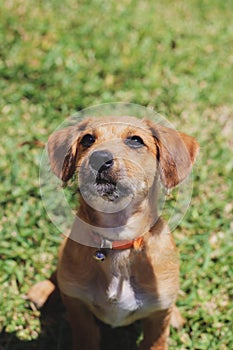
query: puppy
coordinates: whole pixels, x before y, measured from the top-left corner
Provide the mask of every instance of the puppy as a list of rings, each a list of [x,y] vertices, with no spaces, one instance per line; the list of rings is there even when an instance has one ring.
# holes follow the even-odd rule
[[[167,350],[170,321],[174,317],[174,323],[181,323],[182,318],[174,305],[179,288],[179,267],[178,256],[173,239],[166,224],[159,215],[158,204],[160,183],[169,190],[184,180],[188,175],[195,160],[198,150],[198,145],[194,138],[161,125],[157,125],[148,120],[131,117],[88,118],[76,125],[57,131],[49,137],[48,150],[51,167],[56,176],[66,183],[75,175],[79,184],[79,209],[69,237],[65,239],[60,249],[57,273],[58,285],[68,313],[73,336],[73,350],[100,350],[100,332],[96,318],[113,327],[119,327],[131,324],[137,320],[141,320],[144,337],[139,347],[140,350]],[[29,298],[41,306],[53,289],[52,282],[46,281],[33,287],[29,293]]]

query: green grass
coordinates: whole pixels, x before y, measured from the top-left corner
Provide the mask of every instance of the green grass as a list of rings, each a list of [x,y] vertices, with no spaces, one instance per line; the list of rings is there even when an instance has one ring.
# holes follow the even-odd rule
[[[152,107],[166,116],[178,129],[196,136],[201,146],[200,156],[194,170],[194,188],[191,206],[183,221],[174,233],[181,256],[181,292],[178,303],[187,323],[180,332],[171,331],[170,349],[200,349],[223,350],[233,348],[232,324],[233,306],[232,238],[233,224],[232,185],[233,171],[232,132],[233,128],[232,77],[233,54],[232,49],[233,28],[232,24],[233,4],[232,0],[148,1],[124,0],[120,2],[100,0],[87,1],[63,0],[40,1],[20,0],[0,2],[0,106],[1,110],[0,177],[1,227],[0,248],[0,326],[2,330],[0,348],[4,350],[33,349],[63,349],[67,326],[62,316],[47,319],[22,297],[36,281],[47,278],[56,266],[58,245],[61,239],[60,234],[50,221],[41,202],[38,178],[40,160],[43,149],[37,141],[46,142],[49,135],[67,116],[78,110],[98,103],[119,101],[136,103]],[[122,349],[131,349],[128,342],[132,336],[126,332],[120,337]]]

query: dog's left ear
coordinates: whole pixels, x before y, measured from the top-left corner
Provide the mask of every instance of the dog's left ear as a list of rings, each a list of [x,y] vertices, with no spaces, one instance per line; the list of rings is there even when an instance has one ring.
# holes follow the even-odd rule
[[[56,131],[50,136],[48,140],[47,147],[51,168],[55,175],[63,181],[66,182],[72,177],[75,171],[76,167],[76,162],[78,151],[78,139],[80,135],[81,131],[85,130],[87,123],[85,120],[84,122]]]
[[[192,165],[195,161],[199,148],[197,141],[192,137],[185,134],[164,126],[147,121],[147,125],[148,125],[153,135],[157,149],[157,159],[158,159],[160,175],[162,182],[166,188],[171,188],[175,186],[181,182],[187,177],[191,170]]]

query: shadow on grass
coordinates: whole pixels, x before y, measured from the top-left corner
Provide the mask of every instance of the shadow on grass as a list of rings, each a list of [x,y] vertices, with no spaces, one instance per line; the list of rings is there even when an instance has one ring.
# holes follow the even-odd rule
[[[70,328],[65,316],[65,309],[62,303],[59,295],[56,290],[50,297],[45,305],[41,310],[40,323],[41,321],[41,332],[39,337],[33,341],[23,341],[17,338],[15,334],[3,331],[0,337],[0,350],[47,350],[45,349],[54,350],[70,350],[72,349]],[[112,329],[112,328],[98,321],[101,329],[102,341],[101,346],[101,350],[116,350],[120,348],[122,350],[137,350],[136,342],[141,333],[140,324],[137,322],[132,325],[125,327]]]

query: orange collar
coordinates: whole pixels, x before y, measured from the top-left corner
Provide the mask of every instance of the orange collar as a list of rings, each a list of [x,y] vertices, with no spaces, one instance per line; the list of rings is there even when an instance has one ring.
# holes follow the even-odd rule
[[[133,247],[136,251],[141,250],[141,249],[143,245],[143,241],[144,241],[143,237],[139,237],[133,240],[127,240],[113,241],[112,244],[112,249],[115,250],[119,250],[128,249]]]
[[[106,248],[107,248],[115,250],[122,250],[126,249],[133,248],[136,250],[141,250],[144,240],[143,236],[141,236],[135,239],[131,240],[124,240],[112,241],[105,239],[104,240],[105,244],[101,247],[101,238],[97,233],[93,232],[91,234],[92,238],[97,245],[98,246],[99,244],[100,248]],[[106,247],[105,246],[106,243]]]
[[[133,247],[136,251],[140,251],[143,245],[143,237],[140,237],[133,240],[128,240],[112,241],[114,242],[107,241],[109,242],[109,246],[108,249],[119,250],[129,249]],[[106,259],[107,255],[105,251],[105,248],[101,248],[98,250],[94,252],[93,258],[98,261],[103,261]]]

